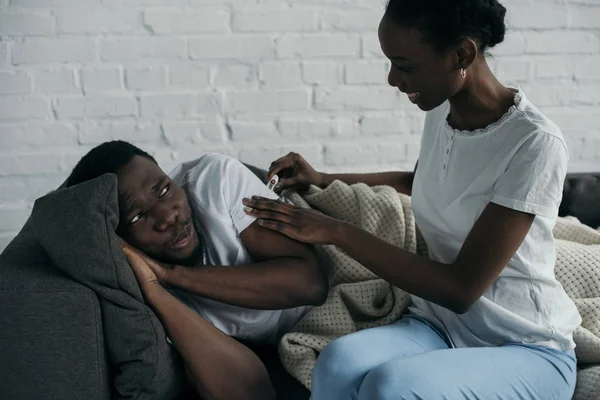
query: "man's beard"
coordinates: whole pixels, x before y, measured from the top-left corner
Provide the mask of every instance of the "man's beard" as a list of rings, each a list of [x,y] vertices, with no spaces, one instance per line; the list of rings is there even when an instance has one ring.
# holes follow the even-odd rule
[[[184,266],[194,267],[198,266],[202,266],[204,264],[203,255],[203,246],[200,238],[200,243],[189,256],[183,259],[177,260],[176,264]]]

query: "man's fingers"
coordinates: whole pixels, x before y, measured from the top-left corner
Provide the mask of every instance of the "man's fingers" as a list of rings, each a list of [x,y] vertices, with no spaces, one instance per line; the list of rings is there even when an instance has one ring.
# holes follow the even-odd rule
[[[123,239],[120,239],[122,247],[124,250],[126,249],[139,257],[143,258],[143,256],[144,254],[139,250],[131,245]]]
[[[128,262],[133,266],[135,265],[133,264],[140,265],[143,261],[135,252],[127,247],[123,247],[123,251]]]
[[[134,250],[128,247],[124,247],[123,250],[126,256],[134,258],[141,259],[140,255]]]

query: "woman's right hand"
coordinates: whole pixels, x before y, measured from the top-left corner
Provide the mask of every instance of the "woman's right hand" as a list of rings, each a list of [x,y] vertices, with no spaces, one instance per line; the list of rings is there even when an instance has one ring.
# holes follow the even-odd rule
[[[272,163],[269,169],[267,183],[274,175],[278,175],[279,181],[274,189],[277,194],[284,190],[289,188],[301,191],[307,190],[311,184],[321,187],[325,186],[325,174],[318,172],[298,153],[291,152],[287,155],[280,158]]]

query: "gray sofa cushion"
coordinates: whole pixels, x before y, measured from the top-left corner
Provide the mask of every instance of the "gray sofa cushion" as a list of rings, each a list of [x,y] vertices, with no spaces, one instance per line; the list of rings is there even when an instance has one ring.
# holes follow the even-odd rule
[[[559,216],[575,216],[583,223],[594,228],[600,227],[600,209],[598,205],[600,202],[600,173],[590,174],[581,173],[579,174],[569,174],[565,182],[563,192],[563,197],[559,212]]]
[[[180,392],[181,374],[177,368],[179,364],[174,350],[166,341],[164,329],[152,311],[146,306],[134,276],[123,254],[119,239],[115,232],[118,222],[117,176],[112,173],[69,188],[62,188],[37,200],[32,211],[31,222],[37,240],[57,267],[70,277],[93,290],[97,294],[100,301],[104,331],[104,339],[110,363],[115,374],[113,398],[158,399],[172,399]]]
[[[56,269],[35,238],[29,221],[0,256],[0,340],[0,398],[15,400],[43,399],[52,400],[110,400],[110,388],[99,301],[95,293],[88,288],[72,280]]]

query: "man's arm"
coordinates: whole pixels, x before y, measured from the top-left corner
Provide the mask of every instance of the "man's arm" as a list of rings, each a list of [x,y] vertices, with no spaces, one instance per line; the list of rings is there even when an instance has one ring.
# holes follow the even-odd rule
[[[248,265],[243,265],[223,267],[219,266],[205,266],[198,268],[175,266],[169,270],[163,279],[166,284],[184,289],[203,297],[238,306],[256,309],[284,309],[307,305],[322,305],[327,298],[328,282],[326,274],[318,263],[312,247],[260,226],[255,222],[242,232],[241,237],[244,245],[255,263]]]
[[[139,253],[132,251],[126,245],[125,254],[147,301],[157,315],[184,361],[188,379],[203,400],[245,400],[254,399],[258,400],[275,399],[275,394],[267,370],[258,357],[248,348],[216,328],[174,297],[157,283],[157,278]]]
[[[184,359],[190,381],[198,393],[205,399],[223,400],[242,399],[274,399],[274,392],[266,368],[254,353],[248,348],[219,330],[203,319],[196,313],[175,298],[163,288],[157,285],[150,290],[146,291],[148,302],[157,314],[174,344]]]

